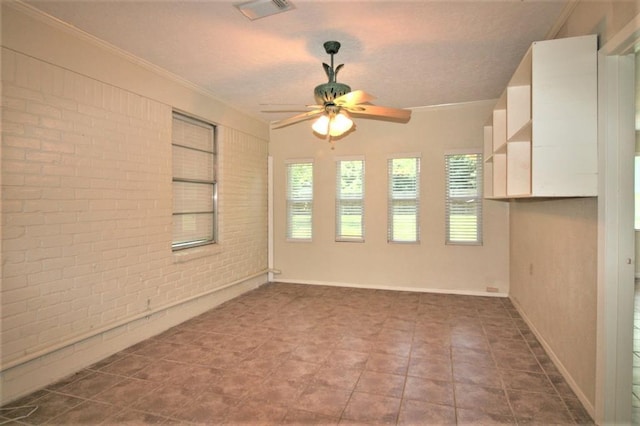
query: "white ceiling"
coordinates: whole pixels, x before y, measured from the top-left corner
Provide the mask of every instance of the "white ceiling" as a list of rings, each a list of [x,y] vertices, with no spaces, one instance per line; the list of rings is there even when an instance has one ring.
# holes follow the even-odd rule
[[[293,114],[260,112],[287,104],[303,106],[314,103],[313,88],[327,80],[321,63],[331,61],[322,46],[326,40],[336,40],[343,43],[334,64],[346,64],[337,76],[339,81],[377,96],[374,104],[402,108],[406,108],[498,98],[530,43],[546,38],[562,17],[569,0],[483,0],[415,1],[293,0],[294,10],[251,21],[233,7],[233,1],[141,0],[26,0],[29,4],[115,46],[198,85],[212,93],[218,98],[264,121],[273,121]]]

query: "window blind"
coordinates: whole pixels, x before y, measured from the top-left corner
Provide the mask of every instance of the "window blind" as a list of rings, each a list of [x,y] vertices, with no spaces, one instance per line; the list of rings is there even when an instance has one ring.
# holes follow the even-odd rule
[[[172,124],[173,219],[173,233],[172,246],[174,250],[215,242],[216,188],[216,177],[215,166],[216,158],[214,126],[174,113]]]
[[[301,241],[311,241],[313,232],[313,162],[303,162],[297,163],[293,162],[287,164],[287,239]]]
[[[482,244],[482,155],[478,153],[467,153],[465,154],[447,154],[445,158],[446,180],[446,244]]]
[[[387,239],[390,242],[418,242],[420,235],[419,221],[420,205],[420,158],[416,157],[409,158],[392,158],[388,160],[388,216]]]
[[[336,241],[364,241],[364,160],[338,160],[336,164]]]

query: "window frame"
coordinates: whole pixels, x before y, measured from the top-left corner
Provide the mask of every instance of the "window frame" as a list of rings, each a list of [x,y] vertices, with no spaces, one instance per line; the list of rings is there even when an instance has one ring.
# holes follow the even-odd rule
[[[175,210],[175,205],[172,206],[172,235],[171,248],[174,253],[186,249],[216,244],[218,241],[218,177],[217,169],[218,155],[217,126],[208,122],[177,111],[172,111],[172,137],[171,141],[172,153],[172,167],[175,160],[174,148],[177,147],[195,152],[200,152],[212,156],[212,162],[211,166],[212,179],[197,179],[180,177],[176,177],[172,168],[172,196],[175,202],[175,183],[184,184],[206,185],[211,187],[212,200],[212,211],[194,211],[177,213]],[[175,223],[173,219],[177,216],[189,215],[187,214],[206,214],[211,215],[211,233],[209,238],[202,238],[176,243],[176,234],[173,227]],[[212,147],[212,151],[205,150],[188,146],[183,144],[175,143],[173,126],[176,120],[180,120],[186,123],[211,129]]]
[[[445,152],[444,158],[445,180],[445,245],[456,245],[479,246],[483,245],[483,152],[479,149],[464,149],[460,150],[453,150]],[[450,177],[449,156],[472,155],[477,156],[476,161],[476,168],[475,185],[476,191],[475,195],[450,197],[450,187],[451,181]],[[451,238],[451,213],[452,199],[456,203],[464,202],[467,203],[472,202],[476,207],[475,217],[476,223],[476,236],[474,240],[455,240]]]
[[[421,177],[422,157],[420,153],[407,153],[405,154],[395,154],[387,158],[387,183],[388,187],[387,192],[387,242],[394,244],[419,244],[421,237],[420,215],[421,205]],[[393,176],[393,164],[394,160],[415,160],[417,164],[415,178],[415,197],[410,198],[404,197],[394,197],[395,193],[393,189],[394,183]],[[404,240],[394,237],[394,207],[397,201],[413,201],[415,204],[414,212],[415,228],[414,240]]]
[[[336,187],[335,198],[335,242],[356,242],[363,243],[365,240],[365,195],[366,187],[365,183],[366,177],[366,164],[364,156],[350,156],[346,157],[335,157],[335,164]],[[361,172],[361,189],[359,197],[342,197],[342,179],[341,166],[343,162],[354,162],[358,161],[362,163]],[[342,228],[343,223],[340,212],[344,201],[349,201],[353,204],[358,201],[360,208],[360,236],[347,236]]]
[[[314,159],[293,159],[285,160],[285,177],[286,181],[285,192],[285,209],[286,213],[285,226],[285,237],[287,242],[312,242],[313,238],[314,218],[313,220],[314,200],[314,194],[315,168]],[[309,164],[311,168],[311,186],[310,197],[306,199],[302,198],[294,199],[291,198],[291,193],[292,189],[291,184],[291,167],[297,165],[303,165],[305,164]],[[291,232],[293,228],[291,225],[292,209],[293,203],[306,203],[310,204],[309,210],[310,214],[309,236],[298,238],[292,236]]]

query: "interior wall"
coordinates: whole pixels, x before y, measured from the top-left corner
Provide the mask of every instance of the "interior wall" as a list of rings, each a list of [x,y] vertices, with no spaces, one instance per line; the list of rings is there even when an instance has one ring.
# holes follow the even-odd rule
[[[572,200],[554,200],[513,203],[510,213],[510,296],[543,342],[586,407],[594,414],[596,375],[597,254],[597,198]],[[598,34],[600,47],[640,12],[640,1],[629,1],[578,2],[573,11],[559,31],[556,38],[594,34]]]
[[[595,198],[512,202],[510,210],[510,267],[511,289],[510,296],[547,348],[551,349],[559,367],[570,375],[570,379],[593,405],[595,397],[596,325],[597,225],[597,202]]]
[[[591,34],[598,34],[599,38],[599,46],[603,46],[611,39],[640,12],[640,0],[601,0],[597,1],[577,1],[575,7],[563,26],[559,30],[554,38],[561,38]]]
[[[268,126],[236,111],[188,85],[19,4],[2,2],[2,232],[1,343],[0,404],[12,400],[203,312],[267,281],[267,188]],[[219,243],[173,253],[171,249],[172,219],[171,119],[174,108],[218,125],[219,162],[218,217]]]
[[[413,290],[458,292],[469,294],[486,294],[486,286],[496,287],[501,295],[509,292],[508,264],[506,260],[508,255],[508,203],[484,200],[484,243],[480,246],[445,245],[445,178],[444,155],[450,149],[482,149],[484,125],[495,101],[415,109],[409,123],[403,124],[355,118],[357,130],[335,144],[335,149],[312,133],[309,121],[272,131],[270,149],[274,165],[274,267],[282,272],[274,280],[296,282]],[[395,244],[387,242],[387,157],[399,153],[420,154],[422,159],[420,216],[421,240],[419,244]],[[335,160],[340,157],[362,155],[365,159],[365,243],[335,242]],[[309,157],[314,160],[313,242],[286,242],[286,181],[285,160]]]
[[[636,52],[635,59],[636,57],[636,115],[636,157],[640,156],[640,53]],[[640,229],[635,229],[635,250],[636,254],[635,263],[635,272],[636,278],[640,278]],[[639,213],[640,206],[638,206],[639,202],[635,201],[636,209],[636,217]],[[635,193],[639,193],[640,189],[636,183]],[[635,173],[637,177],[640,173],[640,171],[636,168]],[[636,177],[636,182],[639,180]]]

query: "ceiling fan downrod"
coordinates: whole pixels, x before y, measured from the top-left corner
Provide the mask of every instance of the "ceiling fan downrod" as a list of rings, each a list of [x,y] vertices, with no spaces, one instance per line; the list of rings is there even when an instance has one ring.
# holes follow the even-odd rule
[[[333,59],[334,54],[337,54],[340,48],[341,44],[337,41],[328,41],[323,44],[323,45],[327,54],[331,55],[331,69],[335,68],[334,67],[334,57]]]
[[[341,64],[334,68],[334,59],[333,55],[339,51],[341,44],[337,41],[328,41],[324,43],[325,52],[331,56],[331,66],[323,62],[323,67],[328,78],[328,82],[317,86],[314,90],[314,96],[317,103],[323,105],[332,103],[334,99],[350,92],[351,90],[350,86],[337,82],[337,74],[344,64]]]

